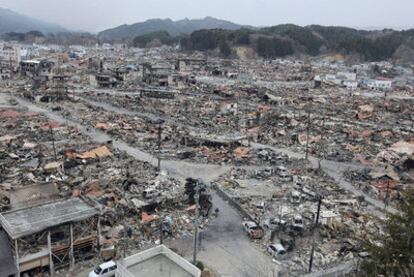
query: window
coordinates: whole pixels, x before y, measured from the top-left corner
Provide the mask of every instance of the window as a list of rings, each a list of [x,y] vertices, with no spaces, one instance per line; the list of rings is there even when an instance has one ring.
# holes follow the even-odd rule
[[[94,272],[99,275],[101,271],[101,270],[100,266],[99,266],[95,268]]]
[[[101,273],[102,274],[106,274],[108,271],[108,269],[104,269]]]

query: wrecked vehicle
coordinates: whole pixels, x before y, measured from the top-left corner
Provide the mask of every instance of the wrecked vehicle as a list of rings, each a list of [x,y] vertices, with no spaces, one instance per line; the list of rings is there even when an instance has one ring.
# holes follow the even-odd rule
[[[263,238],[264,234],[264,232],[262,228],[254,222],[252,221],[246,221],[242,223],[242,225],[244,230],[248,235],[251,239],[259,239]]]
[[[282,244],[278,243],[280,244],[272,244],[267,247],[267,250],[272,256],[273,257],[277,259],[283,258],[286,254],[286,251]]]
[[[268,219],[263,222],[263,226],[271,230],[284,230],[286,227],[287,222],[284,220],[280,218],[270,218],[272,219]]]

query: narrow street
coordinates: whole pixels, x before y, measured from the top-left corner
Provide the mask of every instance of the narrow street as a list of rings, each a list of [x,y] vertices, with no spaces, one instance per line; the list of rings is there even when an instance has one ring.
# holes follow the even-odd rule
[[[271,277],[273,273],[277,272],[278,267],[277,264],[273,263],[270,257],[257,249],[246,235],[242,228],[240,214],[227,203],[223,201],[217,194],[213,194],[213,201],[214,208],[219,208],[219,216],[216,218],[203,229],[200,232],[198,259],[204,262],[207,266],[210,265],[217,269],[220,276],[256,276],[263,277],[267,276]],[[180,240],[171,242],[166,244],[170,247],[179,249],[180,254],[183,254],[187,259],[191,260],[193,255],[192,238],[190,238],[184,243]],[[185,245],[184,249],[181,245]]]

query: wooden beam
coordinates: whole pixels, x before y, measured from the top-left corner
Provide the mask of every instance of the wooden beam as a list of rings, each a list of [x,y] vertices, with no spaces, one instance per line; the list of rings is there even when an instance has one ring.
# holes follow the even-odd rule
[[[70,264],[70,270],[72,271],[74,268],[75,262],[74,253],[74,249],[73,232],[73,225],[71,222],[70,227],[70,250],[69,254]]]
[[[16,240],[18,239],[14,240],[15,254],[15,259],[17,270],[17,272],[16,277],[20,277],[20,268],[19,259],[18,240]]]
[[[48,232],[48,237],[47,235],[48,244],[49,260],[49,264],[50,276],[53,277],[55,276],[53,261],[52,251],[51,244],[51,235],[49,230]]]

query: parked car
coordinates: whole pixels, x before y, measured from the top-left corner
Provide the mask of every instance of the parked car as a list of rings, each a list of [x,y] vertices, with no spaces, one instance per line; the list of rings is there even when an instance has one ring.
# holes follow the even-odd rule
[[[282,258],[286,253],[286,251],[282,244],[272,244],[267,247],[267,251],[273,256],[271,257],[278,258]]]
[[[108,261],[98,266],[92,271],[89,273],[88,277],[111,277],[115,276],[115,274],[117,267],[116,263],[113,261]]]
[[[264,236],[264,232],[262,228],[254,222],[252,221],[246,221],[242,223],[243,228],[246,232],[250,238],[255,239],[260,239]]]

